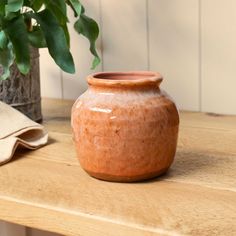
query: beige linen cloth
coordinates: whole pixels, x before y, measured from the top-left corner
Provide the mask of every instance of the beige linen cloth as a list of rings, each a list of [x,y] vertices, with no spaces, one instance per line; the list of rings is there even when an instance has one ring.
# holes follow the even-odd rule
[[[46,144],[48,140],[48,135],[43,126],[31,120],[27,117],[21,113],[10,106],[0,101],[0,165],[1,165],[11,160],[16,149],[20,145],[27,148],[32,149],[36,149],[41,146]]]

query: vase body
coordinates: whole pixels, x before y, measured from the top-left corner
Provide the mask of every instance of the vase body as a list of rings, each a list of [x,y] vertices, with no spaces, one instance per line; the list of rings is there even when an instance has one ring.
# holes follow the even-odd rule
[[[42,121],[41,106],[40,81],[39,60],[39,51],[35,48],[31,48],[31,68],[30,72],[26,75],[21,74],[17,67],[15,63],[11,66],[10,72],[10,78],[6,80],[0,82],[0,100],[10,105],[24,114],[30,118],[35,121]]]
[[[172,163],[175,155],[177,142],[179,121],[178,112],[174,103],[166,93],[160,90],[159,86],[162,80],[160,74],[152,72],[105,72],[92,75],[87,78],[89,86],[88,90],[77,99],[72,109],[72,122],[73,135],[79,161],[84,170],[94,177],[101,179],[110,181],[127,182],[138,181],[155,177],[166,172]]]

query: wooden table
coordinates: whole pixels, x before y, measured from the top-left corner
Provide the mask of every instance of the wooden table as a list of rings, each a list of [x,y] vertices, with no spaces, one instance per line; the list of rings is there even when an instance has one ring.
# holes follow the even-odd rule
[[[14,161],[10,163],[0,167],[0,219],[19,224],[59,233],[64,235],[79,236],[120,236],[183,235],[224,235],[231,236],[236,235],[236,116],[218,116],[200,113],[181,112],[181,123],[178,147],[175,161],[170,171],[163,177],[141,183],[126,184],[103,182],[90,177],[81,169],[77,161],[71,137],[70,122],[70,110],[72,102],[47,99],[43,101],[44,113],[44,124],[49,131],[50,137],[48,145],[36,151],[19,150]]]

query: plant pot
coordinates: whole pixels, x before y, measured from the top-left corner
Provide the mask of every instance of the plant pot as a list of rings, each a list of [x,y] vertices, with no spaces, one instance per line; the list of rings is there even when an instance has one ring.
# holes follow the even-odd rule
[[[10,105],[26,115],[33,120],[38,122],[42,120],[41,107],[40,83],[39,62],[39,51],[35,48],[31,48],[31,69],[29,74],[25,75],[21,74],[17,68],[16,64],[13,64],[10,70],[11,71],[10,78],[6,80],[0,82],[0,100]]]
[[[173,162],[176,150],[179,122],[179,117],[178,112],[174,103],[166,93],[160,90],[159,86],[162,80],[161,74],[151,72],[145,72],[110,72],[98,73],[88,76],[87,80],[89,85],[88,90],[77,99],[72,109],[72,125],[75,144],[79,161],[84,170],[92,176],[103,180],[125,182],[139,181],[155,177],[165,173]]]

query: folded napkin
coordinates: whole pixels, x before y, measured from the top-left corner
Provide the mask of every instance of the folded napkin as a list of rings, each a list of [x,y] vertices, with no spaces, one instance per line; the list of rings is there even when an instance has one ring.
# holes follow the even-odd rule
[[[0,165],[5,163],[11,160],[16,149],[20,145],[27,148],[32,149],[36,149],[41,146],[46,144],[48,140],[48,135],[43,126],[31,120],[27,117],[21,113],[10,106],[0,101]]]

